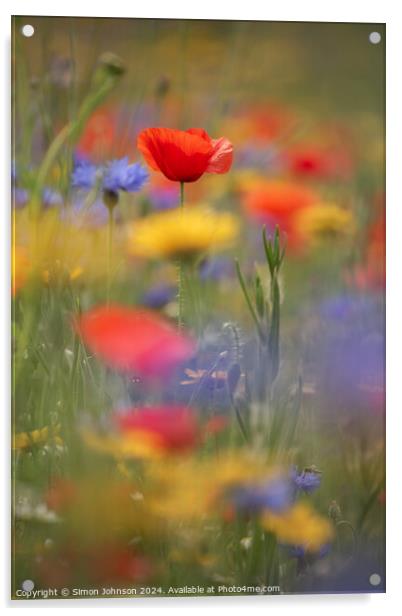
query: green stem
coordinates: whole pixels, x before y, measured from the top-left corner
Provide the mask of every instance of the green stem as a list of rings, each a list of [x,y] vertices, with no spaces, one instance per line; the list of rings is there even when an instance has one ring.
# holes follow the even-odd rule
[[[178,266],[178,322],[178,328],[180,331],[183,327],[184,298],[183,296],[184,284],[184,264],[182,259],[179,259]],[[180,210],[183,211],[184,209],[184,182],[180,182]]]
[[[112,256],[113,242],[114,220],[114,212],[113,207],[108,207],[109,216],[108,217],[108,223],[107,246],[107,292],[106,296],[107,300],[107,305],[111,304],[110,303],[111,290],[112,268]]]
[[[245,299],[251,316],[255,324],[258,335],[261,341],[265,339],[265,335],[262,329],[256,312],[250,298],[240,267],[239,263],[237,259],[235,259],[235,264],[237,276]]]
[[[78,112],[77,118],[71,121],[63,128],[50,145],[39,168],[30,204],[31,213],[36,215],[40,208],[40,197],[48,175],[66,142],[70,141],[73,144],[77,141],[81,134],[88,119],[92,113],[103,101],[116,84],[120,73],[106,70],[104,74],[95,74],[95,86],[90,92],[84,100]]]

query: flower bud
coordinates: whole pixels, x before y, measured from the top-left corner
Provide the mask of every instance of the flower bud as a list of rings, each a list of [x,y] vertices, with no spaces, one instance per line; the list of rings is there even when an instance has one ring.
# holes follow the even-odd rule
[[[108,209],[111,210],[117,205],[119,198],[118,193],[112,190],[108,190],[107,189],[103,190],[103,202]]]
[[[334,499],[330,504],[328,511],[328,514],[331,519],[335,522],[339,521],[341,519],[342,515],[341,510],[338,504]]]
[[[123,75],[126,71],[125,65],[119,56],[111,52],[104,52],[99,58],[99,65],[103,70],[111,75],[116,76]]]

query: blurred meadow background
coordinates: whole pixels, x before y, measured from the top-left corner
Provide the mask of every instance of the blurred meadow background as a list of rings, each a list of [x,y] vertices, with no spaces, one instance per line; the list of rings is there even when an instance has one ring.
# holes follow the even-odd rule
[[[384,385],[385,193],[384,127],[385,25],[347,24],[34,17],[13,17],[12,90],[13,130],[12,174],[13,240],[13,598],[32,598],[32,589],[68,588],[71,596],[102,596],[102,588],[111,588],[107,596],[172,595],[170,589],[185,588],[180,594],[199,594],[210,586],[209,594],[255,594],[319,592],[382,592],[385,588],[385,481],[384,477],[385,399]],[[20,30],[26,23],[36,29],[29,39]],[[382,36],[378,45],[368,39],[373,30]],[[174,132],[148,132],[158,126]],[[182,133],[193,126],[203,132]]]

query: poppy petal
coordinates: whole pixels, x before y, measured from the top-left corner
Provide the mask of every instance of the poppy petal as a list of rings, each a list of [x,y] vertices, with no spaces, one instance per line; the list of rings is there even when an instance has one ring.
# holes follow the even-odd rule
[[[182,182],[193,182],[199,179],[205,172],[216,173],[224,173],[228,171],[232,163],[233,155],[233,146],[225,137],[213,141],[203,128],[191,128],[185,131],[166,128],[149,128],[142,131],[138,137],[137,146],[151,168],[162,173],[170,180]]]
[[[152,435],[156,438],[155,445],[167,451],[180,451],[191,449],[199,443],[200,436],[198,423],[193,412],[186,407],[176,406],[168,406],[164,407],[156,407],[137,409],[131,409],[123,414],[118,414],[116,418],[119,429],[128,436],[131,434],[134,438],[138,433],[140,437],[143,433]]]
[[[207,143],[211,144],[212,141],[208,134],[204,129],[200,128],[191,128],[185,131],[187,133],[199,136],[200,137],[206,141]]]
[[[117,306],[103,306],[93,309],[82,315],[75,325],[77,330],[90,350],[112,368],[126,373],[133,374],[143,378],[166,377],[182,362],[194,353],[194,343],[190,338],[178,332],[166,321],[150,311],[125,307]]]
[[[162,172],[167,178],[173,181],[188,182],[196,181],[206,170],[213,150],[212,144],[197,132],[195,133],[165,128],[150,128],[141,132],[138,138],[137,146],[152,169]]]
[[[216,140],[212,140],[213,148],[213,153],[211,157],[206,171],[209,173],[222,174],[228,172],[232,164],[233,158],[233,145],[229,140],[224,137]]]

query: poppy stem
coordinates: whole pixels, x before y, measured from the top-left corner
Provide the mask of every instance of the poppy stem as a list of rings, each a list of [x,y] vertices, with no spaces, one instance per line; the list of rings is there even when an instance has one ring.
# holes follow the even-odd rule
[[[178,293],[177,297],[178,301],[178,328],[180,331],[183,327],[184,297],[183,299],[184,276],[184,264],[182,259],[179,259],[178,266]],[[183,211],[184,207],[184,182],[180,182],[180,210]]]
[[[180,206],[182,210],[184,206],[184,182],[180,182]]]

